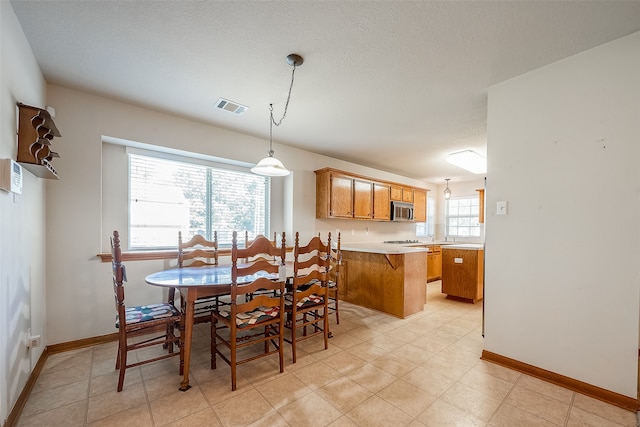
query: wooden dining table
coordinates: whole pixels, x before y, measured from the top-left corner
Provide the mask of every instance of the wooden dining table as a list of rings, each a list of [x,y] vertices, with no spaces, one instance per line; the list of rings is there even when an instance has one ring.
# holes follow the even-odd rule
[[[184,352],[183,369],[183,377],[179,390],[186,391],[190,388],[189,381],[189,371],[194,321],[194,307],[196,300],[200,298],[224,295],[230,293],[232,278],[232,270],[231,265],[220,265],[216,266],[175,268],[156,272],[146,276],[145,280],[148,285],[178,289],[185,300]],[[259,272],[253,275],[238,277],[237,283],[248,283],[260,277],[266,277],[277,279],[278,275]],[[285,263],[283,274],[289,277],[293,277],[293,263]]]

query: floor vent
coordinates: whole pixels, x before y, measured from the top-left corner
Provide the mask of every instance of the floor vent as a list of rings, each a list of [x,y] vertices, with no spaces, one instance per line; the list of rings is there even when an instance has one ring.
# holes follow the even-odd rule
[[[216,102],[215,107],[224,110],[240,115],[250,108],[248,107],[229,100],[223,98],[219,98]]]

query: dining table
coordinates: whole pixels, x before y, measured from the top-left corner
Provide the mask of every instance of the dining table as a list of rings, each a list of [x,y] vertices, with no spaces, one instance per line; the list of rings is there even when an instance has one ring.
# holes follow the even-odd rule
[[[189,381],[189,372],[194,320],[194,308],[196,300],[201,298],[225,295],[230,293],[232,281],[232,266],[230,264],[210,266],[174,268],[152,273],[145,277],[145,282],[150,285],[166,288],[175,288],[179,290],[181,297],[185,299],[184,328],[184,351],[181,369],[183,377],[179,390],[186,391],[190,388]],[[237,283],[248,283],[260,277],[265,277],[284,280],[293,276],[293,263],[288,262],[282,266],[279,274],[269,274],[263,271],[252,275],[237,277]],[[238,264],[239,269],[243,266]]]

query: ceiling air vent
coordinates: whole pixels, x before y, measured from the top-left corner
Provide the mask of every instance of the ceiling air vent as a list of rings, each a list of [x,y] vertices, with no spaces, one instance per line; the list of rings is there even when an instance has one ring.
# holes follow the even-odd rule
[[[219,98],[216,102],[215,107],[224,110],[240,115],[250,108],[248,107],[229,100],[223,98]]]

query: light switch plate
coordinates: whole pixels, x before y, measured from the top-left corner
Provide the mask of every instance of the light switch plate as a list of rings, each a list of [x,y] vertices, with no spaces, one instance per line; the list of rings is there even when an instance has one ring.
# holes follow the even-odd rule
[[[496,207],[496,215],[507,215],[508,211],[508,202],[506,201],[498,201]]]

